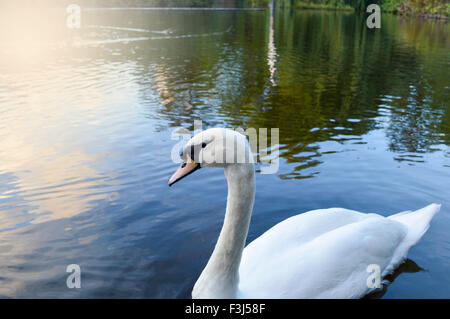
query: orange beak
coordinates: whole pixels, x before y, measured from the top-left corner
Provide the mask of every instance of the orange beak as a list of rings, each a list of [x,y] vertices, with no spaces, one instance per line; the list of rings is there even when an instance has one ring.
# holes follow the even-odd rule
[[[187,176],[195,171],[200,168],[200,164],[197,163],[193,161],[188,157],[188,161],[187,162],[183,162],[177,170],[170,178],[167,185],[171,186],[175,183]]]

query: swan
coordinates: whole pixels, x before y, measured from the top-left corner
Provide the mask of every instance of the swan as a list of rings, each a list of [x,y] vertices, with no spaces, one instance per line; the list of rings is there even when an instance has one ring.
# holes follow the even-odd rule
[[[432,204],[416,211],[406,211],[386,217],[372,213],[368,214],[341,208],[318,209],[291,217],[277,224],[250,243],[244,248],[253,208],[255,193],[255,175],[252,154],[246,137],[237,131],[221,128],[211,128],[194,135],[188,142],[180,154],[183,163],[167,182],[170,186],[199,169],[205,167],[220,167],[224,169],[228,187],[226,210],[223,226],[211,257],[191,291],[194,298],[360,298],[375,289],[368,282],[370,267],[376,267],[381,278],[390,273],[405,260],[409,249],[416,244],[427,230],[431,219],[440,209],[440,205]]]

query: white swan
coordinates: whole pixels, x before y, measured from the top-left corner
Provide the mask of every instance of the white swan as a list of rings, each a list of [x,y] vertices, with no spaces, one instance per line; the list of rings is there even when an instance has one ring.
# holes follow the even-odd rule
[[[408,251],[425,233],[434,214],[439,211],[441,205],[433,204],[414,212],[408,211],[385,217],[375,214],[367,214],[340,208],[333,208],[310,211],[284,220],[267,231],[244,248],[253,207],[255,188],[254,167],[251,158],[251,152],[245,136],[232,130],[215,128],[206,130],[196,135],[189,141],[181,154],[183,163],[169,180],[169,186],[201,167],[223,167],[228,184],[228,196],[224,223],[214,250],[207,264],[193,288],[192,298],[359,298],[372,291],[368,284],[368,266],[378,268],[382,277],[391,272],[405,259]]]

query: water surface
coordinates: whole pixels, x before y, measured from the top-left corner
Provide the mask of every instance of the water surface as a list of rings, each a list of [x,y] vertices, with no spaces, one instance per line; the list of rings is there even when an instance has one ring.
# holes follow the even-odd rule
[[[421,242],[410,251],[408,259],[382,297],[387,298],[450,298],[450,233],[450,160],[449,55],[448,24],[430,21],[404,20],[384,14],[380,30],[367,30],[364,18],[355,14],[313,11],[278,11],[272,20],[268,11],[207,11],[95,10],[82,12],[82,29],[66,29],[64,11],[21,12],[1,12],[0,66],[0,297],[165,298],[187,297],[213,249],[223,220],[227,189],[222,170],[205,168],[169,189],[166,181],[178,165],[171,161],[171,150],[178,141],[170,138],[177,127],[193,130],[194,120],[203,120],[203,128],[218,126],[233,128],[279,128],[280,169],[274,175],[257,174],[257,193],[248,242],[283,219],[312,209],[338,207],[388,215],[405,210],[413,210],[434,202],[444,205]],[[79,264],[82,271],[82,289],[66,288],[66,266],[70,264]]]

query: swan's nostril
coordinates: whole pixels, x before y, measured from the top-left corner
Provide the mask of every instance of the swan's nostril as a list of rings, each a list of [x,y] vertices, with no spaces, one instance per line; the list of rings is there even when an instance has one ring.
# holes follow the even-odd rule
[[[181,168],[184,168],[186,165],[185,161],[181,166]]]
[[[195,154],[196,156],[196,149],[194,145],[191,145],[191,152],[190,156],[193,161],[196,157]]]

